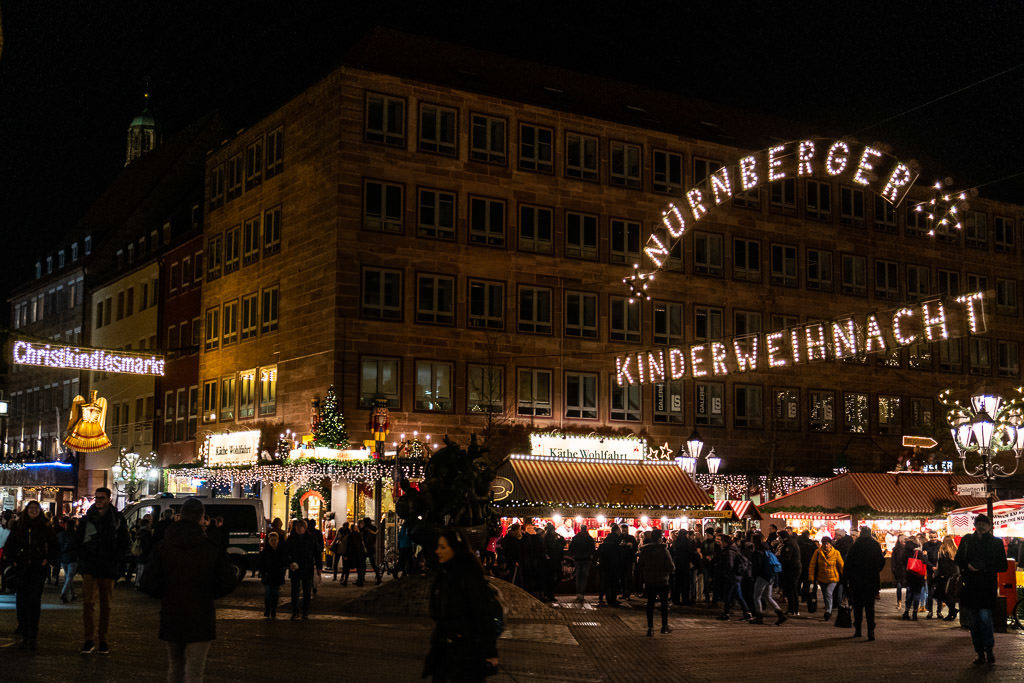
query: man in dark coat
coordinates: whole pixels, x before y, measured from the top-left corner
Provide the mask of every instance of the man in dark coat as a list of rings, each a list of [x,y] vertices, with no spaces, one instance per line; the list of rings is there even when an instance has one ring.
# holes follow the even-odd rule
[[[847,584],[849,596],[853,606],[853,617],[855,629],[854,637],[860,637],[862,633],[862,620],[866,611],[868,640],[873,642],[875,629],[875,601],[880,585],[879,575],[885,564],[885,557],[880,545],[873,537],[869,528],[865,526],[860,529],[857,540],[851,545],[844,562],[844,576]]]
[[[547,523],[543,539],[545,551],[544,585],[545,599],[550,602],[555,601],[554,590],[561,577],[565,543],[563,538],[557,533],[553,524]]]
[[[742,587],[742,580],[750,575],[750,565],[731,536],[723,535],[724,548],[722,558],[722,576],[725,583],[724,612],[716,618],[720,620],[728,620],[733,601],[738,601],[743,611],[743,620],[750,620],[752,615],[743,594]]]
[[[681,529],[672,546],[672,553],[675,569],[674,579],[672,589],[672,602],[677,605],[691,605],[691,581],[690,562],[697,555],[688,530]]]
[[[817,544],[810,537],[809,530],[803,530],[796,541],[800,551],[801,566],[805,568],[809,567],[812,556],[817,549]],[[806,572],[802,572],[801,579],[800,589],[801,596],[805,601],[809,603],[811,596],[811,592],[813,585]]]
[[[662,542],[662,529],[653,529],[651,533],[651,541],[640,547],[638,565],[639,573],[645,585],[647,594],[647,636],[651,637],[653,633],[653,616],[655,600],[660,600],[661,610],[661,633],[666,634],[671,632],[668,622],[669,581],[673,571],[676,567],[665,543]]]
[[[619,532],[617,524],[612,524],[609,533],[603,540],[597,551],[602,585],[602,591],[605,596],[608,606],[618,606],[618,588],[620,581],[619,575],[621,570],[620,564]]]
[[[993,611],[997,601],[997,574],[1007,570],[1007,560],[1003,542],[992,535],[992,524],[986,514],[976,516],[974,533],[963,537],[954,560],[960,568],[963,586],[960,596],[961,610],[967,614],[973,644],[977,655],[973,664],[994,663]]]
[[[293,532],[289,535],[285,545],[285,552],[289,561],[291,587],[292,620],[300,619],[300,607],[299,596],[301,587],[301,619],[307,619],[309,610],[316,560],[317,546],[313,536],[308,533],[306,521],[300,518],[294,523]],[[353,546],[350,540],[349,547]]]
[[[524,533],[520,547],[520,560],[524,574],[524,588],[533,594],[540,595],[543,591],[543,583],[544,569],[546,562],[546,553],[542,537],[538,535],[532,520],[525,520],[523,524]]]
[[[936,530],[930,530],[928,534],[928,539],[922,546],[921,551],[927,557],[925,562],[927,573],[927,618],[933,618],[934,604],[935,600],[933,595],[937,593],[936,580],[936,574],[935,570],[938,565],[939,551],[941,547],[941,543]],[[941,602],[939,608],[941,613]]]
[[[168,528],[173,524],[174,510],[171,508],[166,508],[161,514],[160,518],[153,527],[153,535],[152,542],[154,546],[162,541]]]
[[[781,580],[781,588],[787,600],[787,614],[795,616],[799,614],[799,588],[801,579],[803,575],[803,566],[801,558],[801,552],[795,536],[788,530],[779,531],[778,537],[780,542],[778,556],[782,567]]]
[[[78,526],[79,565],[78,570],[83,577],[82,589],[83,599],[83,621],[86,640],[81,649],[82,654],[98,653],[109,654],[107,639],[110,616],[110,606],[114,584],[120,573],[120,568],[126,557],[129,545],[128,529],[123,516],[112,505],[110,488],[102,487],[95,490],[95,501]],[[97,626],[94,610],[99,602],[99,618]]]
[[[230,593],[237,584],[232,565],[224,549],[206,536],[199,523],[203,515],[203,504],[197,498],[189,498],[181,506],[181,520],[169,526],[163,540],[154,550],[142,579],[142,590],[148,594],[161,599],[159,638],[167,642],[169,657],[169,680],[201,680],[210,643],[215,637],[215,614],[214,600]]]
[[[568,549],[574,563],[574,571],[576,587],[576,602],[582,604],[583,602],[595,550],[595,543],[586,525],[581,525],[580,530],[571,541]]]
[[[633,571],[637,560],[638,544],[637,538],[629,533],[629,526],[623,523],[620,527],[619,545],[620,549],[620,576],[622,592],[622,599],[628,600],[633,590]]]

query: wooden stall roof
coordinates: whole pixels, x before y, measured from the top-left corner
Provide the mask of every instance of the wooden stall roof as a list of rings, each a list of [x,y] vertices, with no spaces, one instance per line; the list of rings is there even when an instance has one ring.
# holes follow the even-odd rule
[[[527,456],[513,456],[497,473],[512,482],[512,490],[507,500],[496,502],[496,506],[511,513],[523,508],[544,508],[612,511],[630,509],[658,511],[660,510],[710,509],[714,502],[676,463],[657,461],[610,461],[560,460]]]
[[[945,473],[893,472],[889,473],[847,473],[761,504],[761,513],[768,514],[790,510],[798,511],[809,508],[832,512],[846,512],[856,508],[868,508],[879,514],[908,515],[930,515],[943,506],[951,503],[956,507],[965,507],[982,503],[985,499],[956,495],[957,484],[978,483],[975,478],[964,475],[953,475]]]

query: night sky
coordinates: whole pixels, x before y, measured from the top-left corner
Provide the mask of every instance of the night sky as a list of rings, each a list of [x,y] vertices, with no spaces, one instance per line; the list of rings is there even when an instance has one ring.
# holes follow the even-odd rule
[[[29,275],[40,244],[70,229],[123,166],[126,126],[141,109],[145,80],[150,79],[154,111],[167,137],[205,113],[219,108],[234,127],[245,126],[328,71],[341,60],[346,47],[376,25],[389,25],[467,44],[804,121],[810,135],[820,128],[841,129],[863,140],[892,143],[900,154],[927,162],[920,182],[929,183],[940,174],[953,176],[957,187],[986,183],[1019,173],[1015,178],[981,188],[982,195],[1024,202],[1024,4],[1020,2],[900,3],[745,3],[741,10],[722,2],[622,3],[430,1],[322,2],[155,1],[41,2],[0,0],[5,35],[0,65],[0,230],[3,236],[0,295]],[[1004,71],[1009,72],[894,120],[887,119]]]

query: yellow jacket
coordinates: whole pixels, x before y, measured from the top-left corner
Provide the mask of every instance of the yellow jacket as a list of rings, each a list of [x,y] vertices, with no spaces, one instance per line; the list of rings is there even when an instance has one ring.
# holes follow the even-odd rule
[[[825,552],[826,545],[817,549],[812,556],[808,569],[808,576],[810,581],[816,581],[821,584],[835,583],[839,581],[843,570],[843,560],[841,554],[831,546],[827,546],[829,552]]]

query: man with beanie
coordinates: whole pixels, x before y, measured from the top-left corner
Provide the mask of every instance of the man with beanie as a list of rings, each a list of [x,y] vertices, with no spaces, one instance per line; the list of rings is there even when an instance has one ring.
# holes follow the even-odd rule
[[[847,553],[844,569],[844,574],[853,608],[853,619],[855,630],[854,637],[862,637],[862,620],[866,612],[868,638],[869,642],[875,640],[875,603],[880,584],[880,574],[885,564],[885,558],[879,543],[873,538],[869,527],[861,526],[859,534]]]
[[[662,542],[663,533],[661,529],[656,528],[651,531],[651,541],[640,547],[639,554],[638,569],[644,583],[647,593],[647,636],[651,637],[653,633],[653,618],[655,599],[660,600],[661,614],[661,633],[666,634],[671,632],[668,622],[668,614],[669,586],[670,578],[675,567],[667,545]]]
[[[207,537],[200,525],[204,512],[202,501],[191,497],[182,504],[181,519],[168,527],[164,539],[154,550],[142,580],[142,591],[161,600],[159,639],[166,641],[169,655],[168,681],[202,681],[205,664],[211,641],[215,638],[215,613],[214,600],[230,593],[237,585],[232,565],[223,547]]]
[[[995,663],[994,652],[993,613],[997,600],[997,574],[1007,570],[1007,559],[1002,541],[992,536],[992,524],[987,515],[981,514],[975,518],[975,532],[962,538],[954,560],[960,568],[963,585],[960,597],[961,609],[967,616],[973,644],[977,656],[973,664]]]

